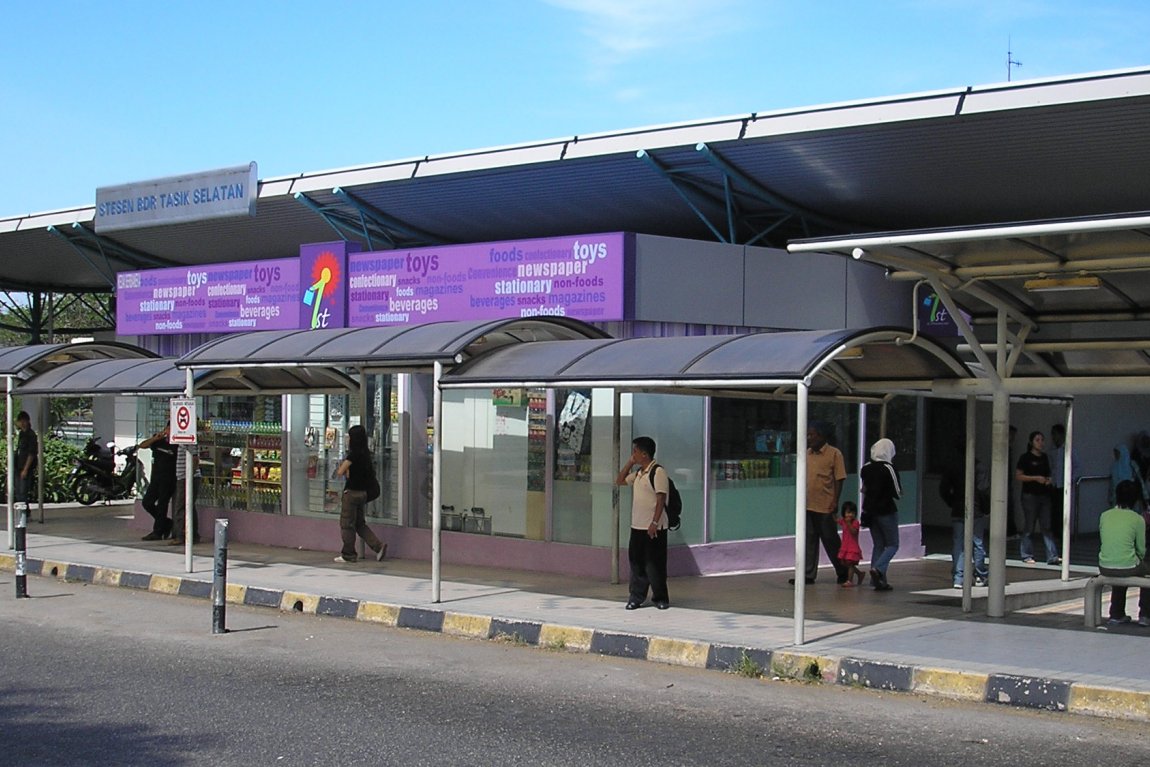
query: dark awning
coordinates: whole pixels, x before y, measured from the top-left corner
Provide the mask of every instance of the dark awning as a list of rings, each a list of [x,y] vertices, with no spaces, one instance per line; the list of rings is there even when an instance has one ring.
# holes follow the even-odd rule
[[[138,359],[157,357],[153,352],[128,344],[117,342],[83,342],[68,344],[46,344],[6,347],[0,348],[0,391],[6,391],[8,376],[25,380],[59,366],[81,360]]]
[[[814,394],[884,393],[928,390],[935,379],[968,378],[971,374],[952,352],[932,340],[896,327],[864,330],[833,330],[662,338],[598,339],[503,348],[477,357],[442,376],[443,388],[473,388],[519,386],[607,387],[626,389],[655,389],[706,392],[787,389],[809,379]]]
[[[256,332],[227,336],[203,345],[184,356],[176,363],[179,368],[206,369],[240,368],[253,380],[267,374],[256,372],[261,368],[335,368],[369,370],[386,368],[425,369],[437,362],[455,364],[480,352],[510,344],[526,342],[605,337],[604,332],[583,322],[561,318],[523,319],[432,323],[426,325]]]
[[[186,371],[177,368],[175,359],[154,359],[83,360],[62,365],[35,376],[19,387],[18,393],[30,395],[69,396],[93,396],[108,395],[174,397],[185,393]],[[359,387],[354,379],[338,371],[321,369],[269,369],[259,378],[263,386],[257,390],[261,393],[322,392],[342,393]],[[203,395],[249,395],[256,392],[255,385],[238,370],[197,370],[194,375],[196,393]]]

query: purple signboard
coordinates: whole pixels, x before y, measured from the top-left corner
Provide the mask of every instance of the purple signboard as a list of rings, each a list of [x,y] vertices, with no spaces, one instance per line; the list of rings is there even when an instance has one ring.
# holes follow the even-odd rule
[[[621,232],[557,238],[359,253],[348,256],[349,291],[348,326],[423,324],[431,322],[541,316],[566,316],[591,322],[624,319],[624,236]]]
[[[345,327],[347,288],[347,254],[359,250],[358,244],[342,241],[301,245],[299,266],[301,295],[299,310],[299,328],[312,328]]]
[[[124,272],[117,274],[117,335],[144,335],[186,333],[221,333],[276,329],[291,329],[299,327],[300,276],[299,259],[281,259]]]
[[[956,322],[942,302],[937,293],[931,292],[921,299],[917,308],[919,327],[922,333],[936,337],[955,337],[961,335]],[[970,316],[964,314],[965,321],[970,322]]]

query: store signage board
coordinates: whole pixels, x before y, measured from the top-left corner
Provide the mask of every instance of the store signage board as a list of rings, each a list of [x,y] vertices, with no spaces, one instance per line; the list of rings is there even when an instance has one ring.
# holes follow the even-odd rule
[[[96,233],[226,217],[255,216],[258,191],[257,164],[253,162],[242,166],[105,187],[97,188],[94,225]]]
[[[543,316],[563,316],[594,322],[624,319],[624,234],[610,233],[530,240],[461,245],[352,254],[348,258],[348,326],[415,325],[436,322]]]
[[[196,404],[194,398],[171,398],[170,403],[170,417],[169,442],[178,445],[197,445],[197,433]]]
[[[310,329],[345,327],[347,286],[347,253],[360,251],[358,243],[342,241],[301,245],[300,250],[300,273],[299,328]]]
[[[961,335],[956,322],[942,302],[937,293],[932,292],[921,298],[916,309],[918,316],[919,329],[924,334],[940,338],[957,337]],[[971,317],[964,312],[963,316],[966,321],[970,323]]]
[[[122,272],[117,275],[116,306],[118,336],[187,333],[227,333],[260,330],[294,329],[299,327],[300,263],[298,258],[270,260]]]

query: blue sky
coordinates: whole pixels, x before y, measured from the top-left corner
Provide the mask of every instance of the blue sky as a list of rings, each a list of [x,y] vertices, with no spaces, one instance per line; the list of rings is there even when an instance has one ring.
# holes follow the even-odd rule
[[[1011,75],[1017,80],[1140,66],[1150,63],[1150,3],[1122,0],[881,0],[444,0],[352,2],[345,0],[53,1],[0,0],[5,32],[0,47],[0,143],[3,151],[0,217],[93,203],[96,187],[256,162],[261,178],[543,139],[712,117],[1005,81],[1008,44],[1021,65]]]

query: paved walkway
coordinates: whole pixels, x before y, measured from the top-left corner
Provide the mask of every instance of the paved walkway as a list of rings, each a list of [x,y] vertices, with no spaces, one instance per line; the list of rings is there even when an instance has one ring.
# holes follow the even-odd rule
[[[896,592],[838,588],[829,578],[808,589],[806,645],[793,647],[792,594],[785,572],[671,580],[672,610],[623,610],[624,585],[507,570],[445,566],[441,603],[432,603],[428,562],[390,560],[349,565],[331,562],[332,553],[237,544],[229,548],[229,601],[482,638],[509,637],[529,644],[720,669],[760,667],[767,674],[1150,721],[1150,664],[1145,663],[1150,631],[1133,626],[1084,630],[1081,597],[993,620],[960,611],[959,592],[949,589],[949,561],[925,560],[895,563],[890,573]],[[210,594],[211,545],[197,546],[193,573],[186,573],[182,548],[139,541],[125,518],[131,507],[95,509],[50,509],[46,525],[33,523],[28,530],[28,574],[205,598]],[[1055,570],[1017,567],[1009,570],[1012,581],[1057,578]],[[51,587],[32,576],[28,589],[33,598]],[[14,556],[0,553],[0,569],[14,571]]]

